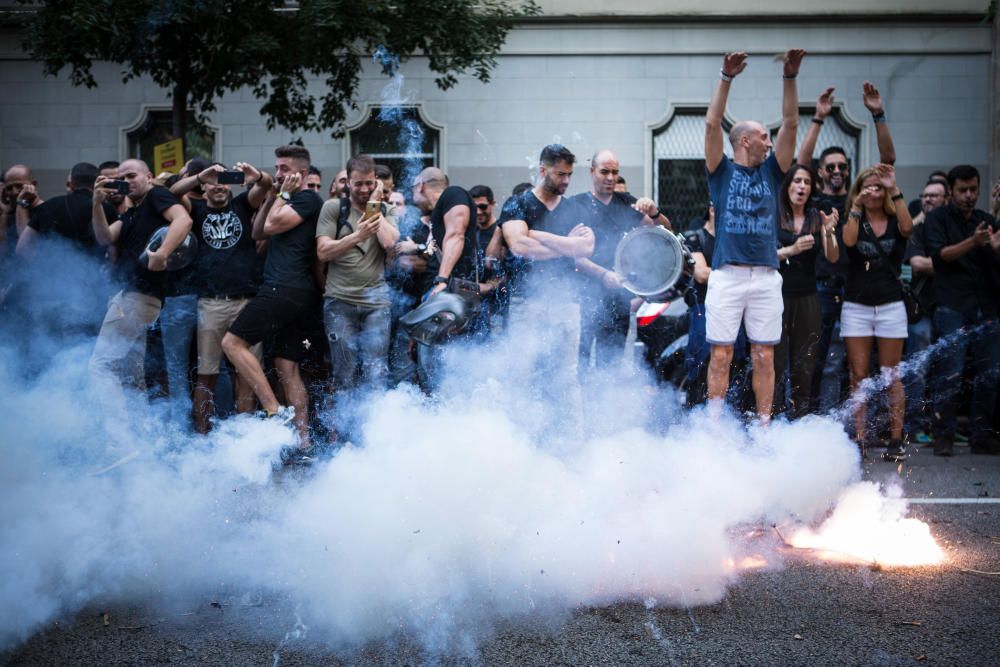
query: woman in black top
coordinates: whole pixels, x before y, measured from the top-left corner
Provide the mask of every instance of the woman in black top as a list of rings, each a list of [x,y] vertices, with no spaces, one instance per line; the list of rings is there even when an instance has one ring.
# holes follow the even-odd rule
[[[816,353],[822,322],[820,305],[816,285],[816,263],[820,248],[828,261],[835,264],[839,257],[839,248],[834,234],[839,215],[835,208],[829,215],[817,210],[811,203],[815,185],[819,180],[808,166],[795,164],[786,174],[779,196],[778,256],[782,278],[783,311],[781,340],[775,350],[775,405],[780,409],[785,403],[785,368],[790,368],[790,404],[785,406],[791,419],[803,416],[808,411]]]
[[[850,262],[841,317],[841,334],[845,341],[855,410],[855,435],[864,452],[867,396],[858,394],[858,387],[869,374],[873,337],[877,345],[879,364],[887,381],[891,424],[891,439],[884,459],[901,460],[905,455],[902,440],[905,397],[898,370],[907,333],[907,317],[898,276],[912,227],[912,220],[896,183],[893,166],[880,164],[859,174],[849,193],[847,206],[849,213],[843,232],[844,245]]]

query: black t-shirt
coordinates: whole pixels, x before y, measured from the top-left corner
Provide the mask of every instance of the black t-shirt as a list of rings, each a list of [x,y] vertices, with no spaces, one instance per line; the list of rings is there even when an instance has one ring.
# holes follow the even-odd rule
[[[510,253],[511,260],[506,266],[509,294],[513,296],[529,296],[538,292],[551,290],[568,299],[576,299],[578,290],[575,278],[575,264],[572,258],[561,257],[545,260],[534,260],[515,257]],[[503,205],[498,223],[501,227],[510,220],[524,220],[529,229],[565,236],[579,223],[579,208],[570,198],[562,198],[551,212],[529,189],[518,196],[509,198]]]
[[[924,313],[930,313],[933,307],[933,275],[914,275],[911,280],[911,290],[918,301]],[[930,254],[927,249],[926,236],[927,222],[914,225],[908,242],[904,260],[908,265],[911,259],[917,256],[930,258]]]
[[[256,245],[252,237],[252,219],[254,211],[249,202],[248,192],[242,192],[221,208],[210,208],[204,200],[191,200],[193,231],[199,242],[198,256],[194,268],[194,283],[199,297],[233,297],[253,295],[256,291],[255,280]]]
[[[691,231],[685,234],[685,242],[688,248],[691,253],[699,252],[703,254],[708,267],[712,267],[712,257],[714,252],[715,240],[715,236],[711,233],[704,226],[696,230]],[[698,302],[703,304],[707,295],[707,284],[703,284],[693,280],[698,299]]]
[[[442,193],[430,215],[431,227],[431,232],[438,248],[443,252],[444,248],[445,228],[445,215],[458,205],[468,207],[469,217],[464,236],[464,242],[462,252],[451,272],[451,277],[474,281],[476,277],[477,251],[478,243],[475,206],[467,191],[457,186],[449,186]]]
[[[495,220],[490,226],[484,229],[476,226],[478,264],[481,278],[483,280],[494,277],[499,266],[494,262],[494,272],[488,272],[485,266],[485,260],[487,249],[493,238],[494,234],[498,228],[498,224]]]
[[[579,207],[580,217],[578,221],[591,228],[595,235],[595,248],[590,260],[605,269],[614,270],[615,255],[619,243],[628,232],[641,225],[644,215],[631,207],[635,200],[630,195],[614,192],[607,205],[588,192],[573,196],[570,200]],[[584,295],[596,297],[604,307],[614,305],[627,308],[632,295],[624,289],[607,290],[601,278],[580,272]]]
[[[974,248],[950,263],[941,259],[941,249],[960,243],[973,234],[978,225],[985,222],[994,230],[998,229],[997,222],[988,214],[980,210],[974,210],[970,218],[965,218],[956,206],[950,204],[935,209],[928,214],[925,221],[927,250],[934,263],[934,276],[933,297],[935,305],[947,307],[965,313],[972,313],[979,307],[985,314],[997,314],[1000,301],[1000,256],[987,245]]]
[[[780,262],[779,269],[783,279],[782,288],[782,295],[792,297],[805,296],[816,292],[816,269],[819,255],[823,255],[822,248],[822,237],[821,232],[812,233],[815,242],[812,248],[799,254],[790,256]],[[808,209],[802,232],[797,234],[781,225],[778,230],[778,247],[792,246],[800,237],[809,235],[808,229],[819,227],[818,212],[814,209]]]
[[[152,295],[162,299],[166,291],[167,272],[163,271],[154,272],[139,263],[139,256],[144,252],[149,239],[156,230],[169,224],[163,216],[164,212],[172,206],[179,205],[177,198],[164,187],[154,186],[147,193],[140,203],[121,214],[122,227],[117,243],[119,254],[116,266],[116,273],[119,279],[127,285],[126,290]]]
[[[312,190],[301,190],[292,196],[290,201],[284,206],[289,206],[301,217],[302,222],[289,230],[269,237],[269,243],[263,278],[265,284],[275,287],[284,287],[308,290],[317,289],[313,273],[313,265],[315,258],[315,239],[317,222],[323,203],[322,198]]]
[[[80,249],[103,256],[104,250],[98,245],[93,232],[92,219],[93,193],[86,189],[79,189],[65,195],[55,197],[44,202],[33,210],[28,226],[43,237],[62,237]],[[106,202],[102,205],[108,225],[115,222],[119,216],[112,204]]]
[[[813,203],[817,210],[827,214],[837,209],[839,216],[839,222],[835,232],[839,248],[844,249],[842,233],[843,226],[846,221],[846,195],[830,195],[818,191],[813,197]],[[816,275],[818,279],[824,279],[836,277],[847,278],[849,263],[847,253],[840,251],[837,263],[830,263],[821,251],[816,256]]]
[[[846,247],[846,253],[849,259],[849,269],[844,288],[844,300],[869,306],[876,306],[902,300],[902,293],[898,277],[907,245],[907,239],[899,232],[897,218],[890,217],[884,234],[876,239],[866,232],[863,218],[859,228],[857,244],[853,247]],[[877,242],[882,249],[882,253],[875,247]],[[883,253],[888,257],[888,261],[883,257]]]

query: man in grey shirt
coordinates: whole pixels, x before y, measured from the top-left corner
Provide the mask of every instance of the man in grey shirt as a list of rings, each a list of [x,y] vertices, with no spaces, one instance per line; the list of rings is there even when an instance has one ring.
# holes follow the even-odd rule
[[[359,363],[362,383],[377,386],[385,384],[391,319],[389,290],[384,277],[387,257],[400,235],[391,207],[381,206],[378,214],[366,215],[368,200],[381,200],[381,190],[375,174],[375,162],[369,155],[357,155],[347,163],[349,194],[345,199],[334,198],[327,201],[322,208],[316,230],[318,259],[325,264],[324,319],[330,350],[333,388],[337,393],[357,386]]]

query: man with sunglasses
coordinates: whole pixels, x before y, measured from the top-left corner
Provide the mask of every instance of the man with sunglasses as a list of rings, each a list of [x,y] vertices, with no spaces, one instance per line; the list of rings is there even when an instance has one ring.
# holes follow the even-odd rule
[[[813,375],[812,406],[813,411],[828,412],[840,403],[844,389],[846,351],[839,333],[839,322],[848,262],[847,253],[841,253],[837,263],[830,263],[820,252],[816,263],[817,284],[822,316],[822,327],[816,353],[816,368]],[[816,207],[828,214],[836,208],[842,222],[837,231],[837,242],[843,248],[843,241],[840,236],[843,222],[846,218],[846,200],[850,182],[851,165],[846,152],[841,146],[830,145],[819,155],[818,166],[822,188],[813,198]],[[884,103],[876,86],[865,80],[862,91],[863,103],[872,115],[875,126],[880,163],[895,164],[895,150],[886,120]],[[831,87],[822,92],[817,99],[814,115],[798,152],[797,163],[812,166],[814,152],[823,124],[833,110],[835,102],[835,89]]]
[[[480,274],[479,279],[481,299],[481,309],[477,324],[477,330],[488,334],[494,317],[505,317],[505,306],[504,291],[505,275],[503,269],[503,262],[506,251],[503,243],[502,234],[494,216],[494,210],[496,205],[492,189],[484,185],[475,185],[468,191],[475,207]]]
[[[313,165],[310,165],[308,173],[306,177],[305,188],[314,191],[322,197],[321,191],[323,187],[322,182],[322,174],[320,169]]]

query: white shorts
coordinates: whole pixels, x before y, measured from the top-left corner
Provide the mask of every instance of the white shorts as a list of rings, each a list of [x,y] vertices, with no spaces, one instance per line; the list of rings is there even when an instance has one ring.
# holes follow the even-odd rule
[[[869,306],[845,301],[842,306],[840,332],[842,338],[853,337],[873,337],[891,339],[906,339],[908,334],[908,326],[906,311],[903,301],[891,302],[877,306]]]
[[[782,291],[782,277],[776,269],[760,266],[742,266],[726,265],[718,269],[712,270],[709,276],[706,300],[706,335],[708,343],[718,345],[732,345],[736,342],[741,322],[745,323],[748,340],[752,343],[775,346],[781,340],[783,304]]]

